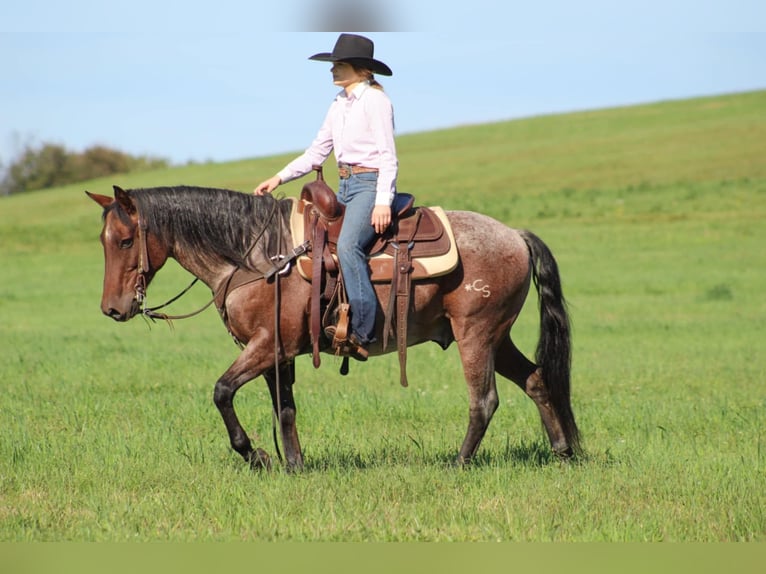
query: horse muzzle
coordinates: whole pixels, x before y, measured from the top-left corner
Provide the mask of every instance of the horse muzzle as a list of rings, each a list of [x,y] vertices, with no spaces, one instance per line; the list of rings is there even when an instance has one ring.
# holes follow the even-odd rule
[[[106,304],[102,305],[102,312],[107,316],[119,322],[124,322],[132,318],[140,312],[140,307],[137,300],[132,299],[126,310],[121,310],[116,307],[118,306],[113,306]]]

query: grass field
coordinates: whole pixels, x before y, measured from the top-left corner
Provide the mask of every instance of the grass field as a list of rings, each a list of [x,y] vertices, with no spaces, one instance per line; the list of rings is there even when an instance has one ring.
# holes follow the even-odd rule
[[[282,166],[289,156],[174,168],[4,198],[0,202],[0,541],[258,540],[333,541],[766,541],[766,182],[766,91],[529,119],[399,137],[400,189],[415,193],[420,203],[484,212],[512,226],[532,229],[548,243],[558,260],[573,322],[573,403],[587,454],[575,463],[560,463],[551,456],[535,407],[510,381],[499,381],[501,404],[474,465],[463,470],[451,466],[467,426],[467,396],[456,349],[425,345],[410,350],[408,390],[400,388],[395,355],[352,366],[351,377],[341,378],[331,357],[316,371],[306,356],[297,361],[299,425],[307,466],[301,475],[251,473],[233,451],[212,399],[213,384],[238,354],[214,310],[169,327],[137,319],[120,325],[102,316],[99,309],[103,262],[99,243],[100,211],[82,192],[110,193],[113,182],[127,188],[185,183],[248,190]],[[250,383],[237,396],[238,413],[258,444],[272,453],[270,401],[261,380]],[[531,355],[538,337],[535,301],[530,299],[513,332],[516,342]],[[159,274],[148,294],[159,303],[188,283],[186,273],[172,265]],[[205,288],[197,288],[174,309],[188,312],[209,298]],[[284,193],[297,196],[300,184],[289,184]]]

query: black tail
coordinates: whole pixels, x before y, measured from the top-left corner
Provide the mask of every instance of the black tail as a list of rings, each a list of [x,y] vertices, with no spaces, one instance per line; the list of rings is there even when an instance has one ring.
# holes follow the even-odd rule
[[[550,250],[542,240],[530,231],[524,230],[520,232],[530,251],[532,266],[532,277],[538,293],[540,314],[540,335],[535,357],[535,361],[542,370],[544,380],[552,406],[558,415],[568,444],[576,454],[580,449],[579,433],[571,406],[570,391],[571,348],[570,323],[562,290],[558,266]]]

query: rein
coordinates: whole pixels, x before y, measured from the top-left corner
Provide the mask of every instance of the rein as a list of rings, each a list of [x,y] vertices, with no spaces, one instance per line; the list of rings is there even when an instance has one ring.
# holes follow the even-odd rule
[[[146,307],[147,299],[146,293],[147,287],[146,275],[150,270],[150,265],[148,253],[147,228],[145,221],[139,215],[138,229],[137,233],[139,242],[139,262],[137,280],[135,288],[136,292],[136,299],[141,307],[141,315],[152,320],[159,319],[168,321],[187,318],[198,315],[206,309],[215,301],[215,297],[201,308],[193,312],[181,315],[168,315],[164,313],[157,313],[158,310],[167,307],[187,293],[197,282],[199,278],[195,277],[193,281],[183,290],[179,294],[162,304],[154,307]]]
[[[149,308],[145,306],[145,298],[144,301],[144,305],[140,311],[143,316],[153,320],[155,319],[159,319],[167,321],[189,318],[198,315],[209,307],[215,300],[214,298],[202,307],[199,309],[193,312],[181,315],[168,315],[164,313],[157,313],[158,310],[166,307],[182,297],[184,295],[200,280],[196,276],[193,281],[182,291],[179,294],[162,304]]]

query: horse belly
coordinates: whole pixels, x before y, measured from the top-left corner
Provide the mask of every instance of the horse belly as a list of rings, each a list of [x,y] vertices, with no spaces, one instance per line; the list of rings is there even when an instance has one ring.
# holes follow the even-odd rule
[[[409,309],[407,339],[408,347],[430,341],[436,342],[446,349],[454,339],[443,300],[444,292],[444,283],[449,276],[424,280],[413,281]],[[380,304],[376,321],[377,341],[370,349],[371,353],[378,354],[382,352],[383,330],[385,319],[384,314],[388,306],[391,286],[383,284],[374,285]],[[386,352],[396,351],[396,335],[390,335]]]

